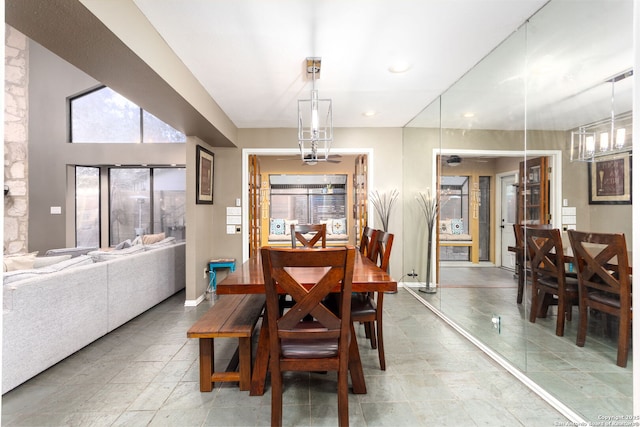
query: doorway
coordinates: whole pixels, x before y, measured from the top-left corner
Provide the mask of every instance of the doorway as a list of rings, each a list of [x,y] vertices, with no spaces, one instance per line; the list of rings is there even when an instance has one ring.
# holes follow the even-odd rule
[[[509,247],[515,245],[515,238],[513,225],[516,223],[517,197],[517,184],[516,177],[517,171],[512,173],[502,174],[497,176],[500,183],[500,197],[499,201],[500,205],[500,223],[499,234],[500,238],[499,249],[501,254],[499,258],[500,262],[499,266],[509,269],[515,270],[515,253],[508,250]]]

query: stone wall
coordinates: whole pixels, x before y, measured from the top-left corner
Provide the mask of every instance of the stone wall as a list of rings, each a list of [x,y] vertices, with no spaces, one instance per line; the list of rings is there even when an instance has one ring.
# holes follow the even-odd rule
[[[8,188],[8,194],[4,196],[4,244],[3,253],[8,254],[27,252],[28,226],[28,46],[27,37],[12,27],[5,25],[5,113],[4,158],[4,172],[5,192]]]

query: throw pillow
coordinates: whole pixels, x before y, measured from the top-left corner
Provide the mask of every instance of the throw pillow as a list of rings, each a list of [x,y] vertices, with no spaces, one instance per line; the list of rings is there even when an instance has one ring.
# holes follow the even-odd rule
[[[291,225],[296,225],[298,224],[298,220],[289,220],[285,219],[285,226],[284,230],[286,235],[290,235],[291,233]]]
[[[128,239],[124,241],[115,246],[115,250],[122,249],[132,246],[131,240],[129,239]]]
[[[340,218],[338,219],[333,219],[332,228],[332,233],[330,234],[346,234],[346,218]]]
[[[451,234],[458,235],[463,234],[464,230],[463,221],[462,217],[458,219],[451,219]]]
[[[32,269],[38,252],[33,252],[31,253],[27,253],[12,255],[7,255],[3,257],[3,272],[14,271],[19,270]]]
[[[331,219],[326,219],[328,220],[322,220],[321,219],[320,224],[326,224],[326,234],[329,235],[334,233],[332,233],[333,221],[335,220]]]
[[[442,234],[452,234],[452,231],[451,220],[442,220],[440,221],[439,222],[439,233]]]
[[[270,234],[275,235],[284,235],[285,233],[285,220],[283,219],[276,219],[272,218],[270,221]]]
[[[144,235],[142,237],[142,243],[145,245],[156,243],[162,241],[166,237],[164,232],[161,233]]]

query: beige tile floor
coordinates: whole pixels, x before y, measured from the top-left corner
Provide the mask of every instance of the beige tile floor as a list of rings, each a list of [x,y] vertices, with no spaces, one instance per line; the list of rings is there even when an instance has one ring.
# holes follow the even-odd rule
[[[3,426],[248,426],[270,425],[270,388],[262,397],[252,397],[232,384],[216,386],[212,393],[200,393],[198,382],[198,341],[186,339],[186,329],[209,308],[210,301],[195,307],[184,307],[184,293],[181,292],[3,396],[1,421]],[[385,327],[387,371],[378,369],[377,351],[369,348],[361,327],[357,330],[368,390],[367,395],[350,395],[350,425],[355,426],[552,426],[568,420],[435,315],[403,288],[398,293],[385,296]],[[337,425],[337,399],[335,393],[335,377],[331,374],[295,374],[285,378],[284,424],[292,426]],[[223,367],[233,352],[232,340],[217,340],[215,349],[217,359]]]

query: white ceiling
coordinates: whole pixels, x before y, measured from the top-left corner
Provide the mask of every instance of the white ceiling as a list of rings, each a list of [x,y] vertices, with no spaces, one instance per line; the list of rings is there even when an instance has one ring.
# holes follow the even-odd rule
[[[406,124],[545,4],[545,0],[209,0],[133,0],[138,7],[177,55],[192,72],[238,128],[297,127],[297,100],[308,98],[312,83],[305,79],[304,63],[306,56],[322,57],[321,78],[316,84],[320,97],[333,99],[334,127],[400,127]],[[407,72],[400,74],[390,72],[388,68],[400,60],[411,64]],[[377,111],[373,117],[363,116],[366,111]]]

